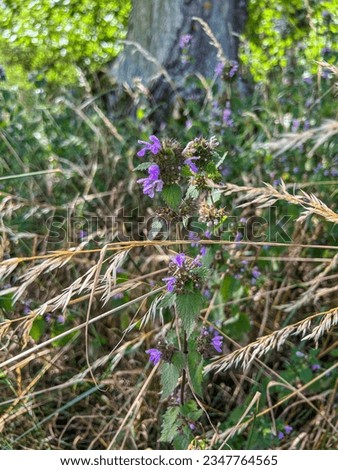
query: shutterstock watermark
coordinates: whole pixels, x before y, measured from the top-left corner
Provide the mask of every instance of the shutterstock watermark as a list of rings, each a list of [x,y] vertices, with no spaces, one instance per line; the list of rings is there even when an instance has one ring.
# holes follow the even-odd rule
[[[204,238],[205,225],[198,221],[198,214],[184,217],[184,231],[179,228],[182,224],[182,219],[170,214],[170,216],[153,214],[147,217],[141,216],[138,207],[128,211],[121,209],[114,214],[101,218],[97,216],[76,216],[69,212],[64,216],[57,215],[46,220],[48,233],[46,243],[55,245],[67,243],[71,245],[90,240],[93,243],[101,244],[105,242],[127,242],[149,240],[166,240],[193,239]],[[245,241],[256,242],[275,242],[290,243],[294,219],[290,214],[278,216],[276,207],[267,208],[265,216],[254,215],[246,217],[227,216],[216,224],[207,225],[207,230],[212,232],[213,238],[245,243]]]

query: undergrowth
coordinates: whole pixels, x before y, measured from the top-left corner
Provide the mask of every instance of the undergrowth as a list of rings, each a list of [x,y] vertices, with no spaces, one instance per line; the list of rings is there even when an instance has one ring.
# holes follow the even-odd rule
[[[90,84],[81,75],[79,88],[51,95],[38,83],[35,90],[1,89],[0,176],[1,263],[0,442],[1,448],[70,449],[145,448],[236,449],[334,449],[337,445],[335,414],[337,387],[337,236],[337,121],[335,100],[335,68],[324,63],[318,66],[318,78],[304,79],[302,70],[285,69],[274,83],[257,86],[251,98],[243,96],[238,89],[238,73],[246,74],[233,63],[220,63],[213,82],[194,80],[203,98],[202,110],[195,99],[189,100],[169,120],[154,128],[147,94],[134,94],[135,117],[114,119],[105,109],[105,101],[92,95]]]

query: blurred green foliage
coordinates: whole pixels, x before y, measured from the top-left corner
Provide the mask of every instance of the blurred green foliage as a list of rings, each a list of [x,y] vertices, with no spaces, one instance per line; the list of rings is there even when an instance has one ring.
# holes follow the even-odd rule
[[[49,82],[72,83],[76,78],[76,67],[80,66],[84,70],[94,71],[117,55],[121,48],[117,41],[124,38],[126,33],[126,25],[131,5],[131,1],[111,0],[44,0],[2,0],[0,14],[0,64],[5,65],[9,81],[25,83],[28,71]]]
[[[326,55],[325,59],[331,59],[326,56],[337,51],[338,17],[338,0],[327,1],[309,0],[276,0],[272,2],[268,0],[250,0],[248,6],[248,20],[241,55],[242,62],[248,66],[255,80],[267,80],[269,73],[277,67],[281,69],[285,68],[294,58],[297,49],[297,65],[306,65],[313,73],[317,68],[315,61]]]

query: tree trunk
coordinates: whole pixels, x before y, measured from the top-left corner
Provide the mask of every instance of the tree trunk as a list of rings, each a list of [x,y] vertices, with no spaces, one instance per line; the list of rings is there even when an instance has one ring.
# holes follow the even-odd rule
[[[241,32],[246,18],[246,0],[133,0],[133,7],[130,19],[127,38],[124,51],[110,69],[110,74],[120,84],[126,84],[133,88],[135,79],[139,79],[144,86],[149,89],[156,102],[166,101],[178,93],[185,98],[192,94],[192,88],[182,87],[188,75],[200,74],[207,78],[214,76],[214,69],[222,56],[230,60],[236,60],[238,49],[238,36]],[[190,44],[183,49],[181,37],[186,35],[191,35]],[[201,24],[197,18],[202,19],[205,23]],[[211,34],[205,31],[209,26]],[[215,37],[216,41],[211,40],[210,35]],[[218,48],[211,42],[218,43]]]

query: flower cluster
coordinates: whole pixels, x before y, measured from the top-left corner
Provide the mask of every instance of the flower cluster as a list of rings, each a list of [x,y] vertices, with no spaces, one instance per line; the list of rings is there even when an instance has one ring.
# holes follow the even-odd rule
[[[239,65],[237,61],[233,60],[226,63],[222,62],[218,62],[215,68],[215,73],[219,78],[221,75],[224,80],[229,80],[233,79],[236,75],[238,71]]]
[[[199,221],[208,224],[206,225],[210,228],[219,224],[226,216],[225,210],[222,208],[218,208],[214,205],[210,205],[206,203],[202,203],[200,206],[199,211]],[[208,230],[206,233],[210,233]],[[206,234],[207,238],[210,238],[207,236]]]
[[[200,335],[197,340],[197,345],[198,345],[197,349],[199,353],[203,355],[205,358],[209,358],[215,355],[215,351],[221,354],[223,351],[223,338],[211,325],[209,328],[203,327],[201,331]]]
[[[188,143],[182,153],[185,159],[184,161],[195,174],[199,172],[207,169],[207,165],[212,161],[214,150],[218,146],[218,142],[215,137],[210,138],[209,140],[199,137]]]
[[[223,122],[226,127],[232,127],[234,126],[234,122],[232,118],[232,111],[230,107],[230,102],[226,102],[226,107],[223,112]]]
[[[218,144],[217,140],[213,137],[208,140],[201,138],[197,138],[187,144],[184,151],[178,142],[172,139],[164,139],[160,141],[155,135],[150,135],[149,141],[138,140],[138,143],[143,147],[137,152],[137,156],[143,158],[147,153],[151,156],[151,161],[148,168],[148,177],[139,179],[137,182],[143,185],[143,193],[149,197],[154,198],[156,192],[161,192],[165,187],[180,183],[183,178],[189,178],[194,177],[193,185],[199,190],[203,190],[208,188],[207,178],[216,181],[221,177],[213,160],[215,153],[214,151]]]
[[[180,49],[182,49],[186,48],[191,44],[192,36],[191,34],[185,34],[180,37],[179,44]]]
[[[192,35],[190,34],[185,34],[180,37],[179,42],[179,47],[181,51],[181,60],[182,64],[187,64],[191,59],[189,52],[189,47],[190,49],[192,39]]]
[[[203,272],[201,266],[200,255],[193,259],[188,257],[184,253],[180,253],[171,258],[169,265],[169,276],[162,279],[166,284],[167,291],[171,293],[174,292],[180,294],[201,289],[203,282]]]
[[[162,143],[162,147],[160,151],[153,157],[154,162],[159,166],[164,184],[170,185],[179,182],[181,178],[181,171],[184,164],[182,154],[182,148],[176,140],[172,139],[163,139]]]

